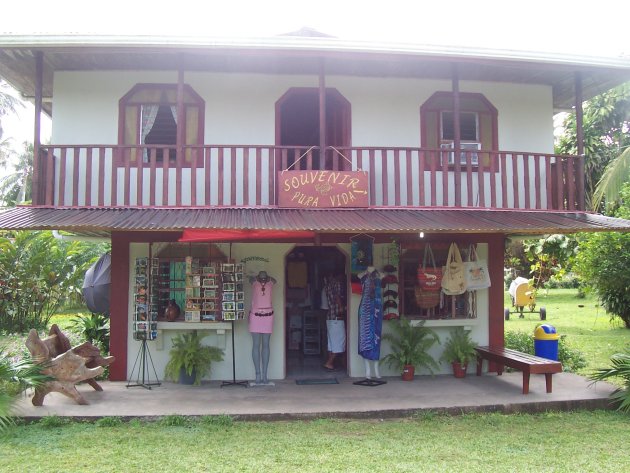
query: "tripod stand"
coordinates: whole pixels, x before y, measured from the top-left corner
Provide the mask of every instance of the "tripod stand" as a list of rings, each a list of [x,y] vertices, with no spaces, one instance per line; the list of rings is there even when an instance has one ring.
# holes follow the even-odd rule
[[[223,381],[220,387],[228,386],[232,386],[239,385],[243,387],[248,387],[248,381],[236,381],[235,370],[235,346],[234,323],[233,319],[231,322],[232,328],[231,326],[232,350],[232,359],[233,377],[232,381]]]
[[[149,350],[146,339],[142,339],[142,344],[133,366],[130,378],[126,387],[143,387],[146,389],[151,389],[151,386],[161,385],[156,372]],[[151,382],[149,367],[149,363],[153,371],[155,377],[155,381]],[[138,366],[137,376],[135,384],[132,384],[131,380],[133,377],[136,370],[136,366]]]

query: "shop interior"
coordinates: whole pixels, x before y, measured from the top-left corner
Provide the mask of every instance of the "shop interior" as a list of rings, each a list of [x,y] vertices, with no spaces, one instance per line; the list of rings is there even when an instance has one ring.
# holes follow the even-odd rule
[[[337,376],[347,374],[347,352],[337,354],[333,362],[334,372],[323,367],[328,359],[326,321],[328,312],[326,303],[322,304],[322,295],[325,278],[333,276],[342,282],[341,292],[343,303],[347,308],[347,296],[346,257],[337,247],[317,246],[295,247],[287,256],[285,261],[286,293],[286,370],[287,377],[306,377],[333,374]],[[347,309],[344,313],[347,322]]]

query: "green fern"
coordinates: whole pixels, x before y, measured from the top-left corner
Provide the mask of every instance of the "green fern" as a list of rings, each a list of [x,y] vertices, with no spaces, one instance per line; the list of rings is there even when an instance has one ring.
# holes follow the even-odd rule
[[[470,338],[470,333],[462,327],[457,327],[450,332],[449,339],[444,344],[444,350],[441,359],[449,363],[458,362],[463,365],[467,364],[472,360],[476,358],[476,351],[477,343]]]
[[[434,369],[439,371],[439,366],[428,351],[435,343],[439,343],[439,339],[436,333],[431,329],[424,327],[424,321],[419,321],[416,325],[412,325],[408,319],[402,317],[398,320],[393,320],[389,323],[393,333],[384,334],[382,339],[390,342],[392,352],[384,357],[381,361],[391,367],[402,370],[405,365],[412,365],[417,368],[427,368],[432,374]]]
[[[223,350],[213,346],[202,345],[200,340],[204,337],[199,337],[196,330],[189,333],[185,333],[175,336],[172,341],[173,346],[169,353],[170,358],[165,368],[165,377],[174,381],[178,380],[182,367],[189,377],[195,373],[194,385],[200,385],[203,377],[210,373],[211,367],[213,361],[223,361]]]

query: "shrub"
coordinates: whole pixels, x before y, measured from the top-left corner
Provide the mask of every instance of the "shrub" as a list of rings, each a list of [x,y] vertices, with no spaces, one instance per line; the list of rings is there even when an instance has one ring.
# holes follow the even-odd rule
[[[630,285],[630,233],[616,232],[605,232],[603,233],[595,233],[582,237],[577,258],[576,269],[583,281],[591,286],[599,296],[602,306],[614,317],[619,317],[624,323],[626,328],[630,328]],[[622,206],[616,210],[614,217],[630,218],[630,185],[626,184],[621,192]]]
[[[611,378],[619,378],[623,381],[624,387],[616,389],[610,396],[612,402],[617,405],[617,409],[630,414],[630,347],[627,347],[624,353],[619,353],[612,355],[611,360],[612,366],[609,368],[603,368],[598,370],[590,377],[594,382],[607,380]]]
[[[558,353],[558,359],[563,365],[565,371],[575,372],[580,369],[586,367],[586,360],[582,352],[571,347],[567,340],[566,336],[562,335],[559,340]],[[535,354],[534,340],[532,334],[519,331],[505,331],[505,347],[530,354]]]
[[[110,336],[109,317],[103,314],[97,313],[92,313],[88,315],[79,314],[71,320],[71,329],[80,335],[84,341],[88,341],[101,349],[105,353],[109,353],[109,342]]]
[[[47,328],[50,319],[62,302],[71,294],[80,292],[85,271],[97,256],[101,246],[88,243],[61,241],[54,238],[51,232],[38,232],[20,231],[20,232],[0,232],[0,332],[17,333],[24,333],[33,328],[40,330]]]

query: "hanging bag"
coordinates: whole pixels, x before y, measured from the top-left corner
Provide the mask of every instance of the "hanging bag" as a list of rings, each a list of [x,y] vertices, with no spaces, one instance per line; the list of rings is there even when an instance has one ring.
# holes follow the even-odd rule
[[[442,269],[436,267],[433,253],[429,243],[427,243],[424,250],[423,261],[418,267],[417,272],[417,285],[424,291],[435,292],[439,292],[441,288],[442,273]]]
[[[418,266],[417,273],[417,281],[414,289],[414,293],[416,304],[420,309],[432,309],[439,305],[440,301],[440,294],[442,274],[442,269],[436,267],[432,250],[428,242],[425,247],[422,263]]]
[[[478,259],[478,256],[476,250],[476,245],[471,245],[469,252],[469,261],[464,263],[466,284],[467,290],[475,290],[488,288],[491,284],[488,271],[487,261]]]
[[[451,243],[448,254],[446,264],[444,267],[441,286],[443,291],[446,295],[457,295],[462,294],[467,290],[466,285],[464,265],[461,256],[460,252],[456,243]]]

